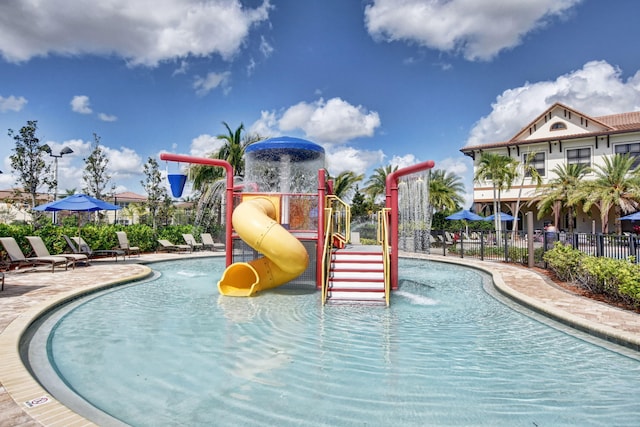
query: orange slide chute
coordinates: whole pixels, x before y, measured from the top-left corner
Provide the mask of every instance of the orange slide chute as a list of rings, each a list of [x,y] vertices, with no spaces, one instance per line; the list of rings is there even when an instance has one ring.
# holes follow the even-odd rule
[[[232,216],[232,224],[239,237],[246,243],[265,256],[249,262],[238,262],[228,266],[218,283],[218,289],[222,295],[233,296],[253,296],[259,291],[283,285],[301,275],[307,268],[309,261],[308,253],[300,241],[291,234],[275,220],[277,211],[272,201],[263,197],[257,197],[240,203],[235,209]]]

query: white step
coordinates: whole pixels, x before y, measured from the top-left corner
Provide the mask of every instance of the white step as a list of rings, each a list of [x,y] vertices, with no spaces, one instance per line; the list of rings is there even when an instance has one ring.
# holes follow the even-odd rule
[[[364,281],[360,282],[352,281],[342,281],[330,280],[328,284],[329,289],[341,290],[356,289],[376,290],[380,290],[384,291],[385,285],[383,281],[378,282]]]
[[[328,297],[332,300],[360,300],[364,301],[385,300],[385,296],[384,292],[350,292],[332,291],[328,291]]]
[[[384,271],[372,271],[368,272],[358,271],[346,271],[338,270],[336,271],[331,271],[329,277],[335,280],[346,280],[350,279],[359,281],[364,280],[384,280]]]
[[[383,263],[368,263],[346,262],[331,262],[331,270],[352,270],[356,271],[361,270],[383,270]]]
[[[334,252],[331,257],[332,261],[358,262],[378,262],[382,263],[383,257],[381,253],[374,253],[376,252],[368,253],[358,253],[338,252]]]

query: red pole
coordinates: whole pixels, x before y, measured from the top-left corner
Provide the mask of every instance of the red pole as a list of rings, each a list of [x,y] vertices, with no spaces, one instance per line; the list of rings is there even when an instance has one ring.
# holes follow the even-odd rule
[[[226,201],[227,205],[226,214],[226,229],[225,236],[226,258],[226,265],[229,266],[232,262],[232,222],[233,200],[233,190],[234,186],[233,179],[234,174],[233,167],[226,160],[205,158],[183,155],[168,153],[160,153],[160,160],[199,164],[213,166],[224,167],[226,171]]]
[[[390,209],[391,215],[390,233],[391,243],[391,275],[390,279],[391,283],[391,287],[394,291],[398,289],[398,202],[398,179],[403,176],[433,168],[435,165],[434,161],[431,160],[420,163],[398,170],[387,175],[386,180],[386,194],[385,203],[386,207]]]
[[[318,217],[317,247],[316,254],[317,252],[316,269],[316,288],[321,288],[323,284],[321,283],[322,279],[322,272],[324,267],[322,263],[322,259],[324,254],[324,237],[325,231],[324,227],[325,223],[325,214],[324,216],[326,189],[326,177],[324,169],[318,169],[318,199],[317,208],[318,212],[317,219]]]

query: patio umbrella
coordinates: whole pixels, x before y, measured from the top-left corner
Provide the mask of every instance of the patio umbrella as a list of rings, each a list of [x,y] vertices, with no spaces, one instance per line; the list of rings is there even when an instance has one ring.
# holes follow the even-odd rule
[[[640,212],[635,212],[635,213],[621,217],[620,220],[632,220],[630,221],[640,220]]]
[[[512,215],[502,212],[500,214],[500,220],[503,221],[511,221],[515,218]],[[495,216],[495,213],[484,218],[486,221],[494,220]]]
[[[472,212],[469,210],[462,210],[457,212],[446,217],[445,219],[450,220],[469,220],[473,221],[480,220],[486,219],[485,218]]]
[[[78,212],[92,212],[104,210],[119,210],[121,207],[92,197],[84,194],[75,194],[65,198],[34,207],[33,209],[37,211],[45,211],[49,212],[54,211],[60,211],[64,210]],[[78,234],[80,237],[80,218],[78,218]]]
[[[475,221],[482,220],[485,218],[468,210],[461,210],[450,215],[445,218],[447,220],[460,220],[464,221],[466,234],[468,234],[468,226],[467,221]]]

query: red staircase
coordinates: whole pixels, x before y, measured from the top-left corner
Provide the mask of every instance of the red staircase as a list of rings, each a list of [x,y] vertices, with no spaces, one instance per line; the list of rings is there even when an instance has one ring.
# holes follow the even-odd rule
[[[382,249],[378,247],[369,247],[365,250],[351,247],[332,250],[327,291],[327,303],[344,303],[361,302],[386,304],[384,263]]]

